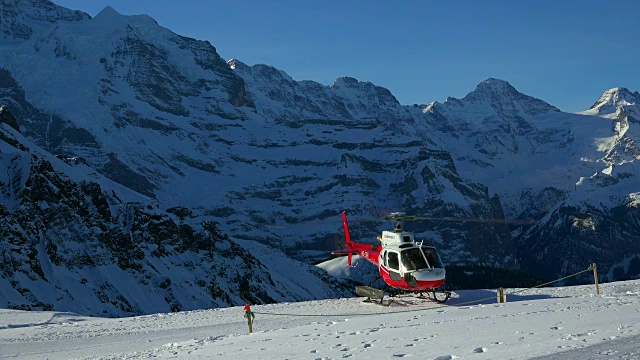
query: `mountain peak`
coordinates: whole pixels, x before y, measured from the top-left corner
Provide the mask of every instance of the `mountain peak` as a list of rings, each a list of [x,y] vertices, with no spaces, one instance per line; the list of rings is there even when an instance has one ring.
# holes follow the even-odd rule
[[[499,95],[509,95],[520,94],[517,90],[506,81],[498,79],[492,78],[488,78],[482,82],[477,85],[475,89],[472,93],[492,94]]]
[[[98,13],[92,20],[93,24],[99,23],[110,28],[116,28],[126,23],[127,22],[124,15],[118,13],[115,9],[110,6],[106,6],[103,10]]]
[[[228,59],[227,63],[232,70],[236,70],[237,69],[241,71],[247,71],[249,68],[249,66],[239,60],[233,58],[229,60]]]
[[[615,87],[605,91],[595,103],[591,106],[590,110],[595,110],[599,113],[612,113],[617,111],[620,106],[635,104],[640,102],[640,93],[636,92],[632,92],[626,88],[622,87]]]
[[[534,115],[550,112],[557,112],[561,110],[543,101],[521,93],[514,88],[509,82],[503,80],[492,78],[488,78],[476,86],[476,88],[462,99],[463,103],[484,103],[489,105],[499,112],[508,111],[522,111],[527,114]],[[463,105],[460,102],[455,105]]]
[[[121,17],[122,15],[115,10],[115,9],[108,5],[107,5],[104,9],[97,14],[96,17],[107,17],[107,16],[111,17],[115,16],[117,17]]]
[[[123,15],[110,6],[106,6],[103,10],[98,13],[93,19],[92,23],[95,25],[97,23],[104,27],[111,29],[120,27],[124,25],[132,25],[137,28],[141,26],[146,27],[152,31],[156,31],[158,24],[155,19],[147,15]]]
[[[367,81],[360,81],[352,77],[344,76],[334,81],[330,88],[340,93],[345,94],[352,93],[350,94],[358,93],[362,96],[367,97],[371,100],[375,99],[374,102],[381,103],[399,105],[398,101],[392,93],[387,89]]]
[[[336,79],[332,85],[332,87],[337,87],[339,88],[344,86],[345,87],[352,87],[356,86],[359,82],[358,80],[352,77],[345,76],[339,77],[341,78]]]

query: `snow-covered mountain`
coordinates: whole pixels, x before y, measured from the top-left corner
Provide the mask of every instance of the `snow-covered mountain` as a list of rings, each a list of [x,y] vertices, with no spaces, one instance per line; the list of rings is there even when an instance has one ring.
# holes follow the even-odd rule
[[[617,112],[620,107],[627,106],[632,106],[637,105],[640,100],[640,93],[631,91],[625,88],[618,87],[607,90],[601,96],[587,112],[593,114],[601,114],[605,115]]]
[[[222,233],[211,223],[187,225],[188,211],[182,207],[159,211],[155,202],[99,175],[77,158],[58,159],[21,136],[15,118],[3,107],[0,111],[0,228],[1,243],[0,282],[0,307],[25,309],[64,310],[90,315],[122,316],[235,305],[243,302],[262,303],[329,298],[348,295],[352,292],[320,269],[292,260],[277,250],[255,243],[239,244]],[[286,275],[291,267],[298,269],[296,278]]]
[[[326,243],[333,239],[335,227],[281,229],[264,225],[322,219],[338,220],[340,211],[347,208],[352,215],[371,215],[367,208],[401,209],[412,212],[469,217],[491,217],[502,210],[483,185],[461,181],[448,153],[425,146],[425,140],[408,132],[414,117],[385,89],[350,78],[340,78],[330,87],[311,82],[295,82],[282,71],[263,65],[249,67],[238,61],[224,62],[209,43],[181,37],[162,27],[146,16],[124,16],[107,7],[93,19],[52,22],[47,30],[34,35],[17,47],[6,46],[0,55],[7,71],[23,89],[29,102],[49,116],[37,118],[29,116],[21,120],[36,142],[57,155],[80,156],[100,173],[121,184],[157,200],[163,209],[179,206],[190,208],[199,217],[215,219],[236,238],[251,239],[286,247],[303,241],[305,248],[328,250]],[[434,241],[440,243],[459,259],[479,260],[496,265],[513,264],[514,248],[504,227],[459,225],[446,244],[441,239],[444,228],[434,230]],[[507,244],[487,251],[480,243],[482,238]],[[71,136],[60,139],[59,129],[75,134],[82,130],[81,139]],[[35,75],[28,70],[34,68],[52,73],[49,77]],[[372,226],[367,233],[374,239]]]
[[[105,177],[154,204],[157,215],[198,228],[204,221],[215,221],[232,242],[250,248],[260,243],[278,248],[299,259],[320,259],[332,248],[341,227],[339,213],[346,209],[351,218],[371,218],[393,210],[415,215],[463,219],[536,220],[533,225],[480,222],[414,222],[406,226],[439,247],[446,263],[469,263],[518,268],[550,278],[597,261],[604,280],[640,274],[638,206],[638,94],[621,88],[606,91],[592,109],[579,114],[565,113],[543,101],[521,93],[503,80],[487,79],[465,97],[421,106],[402,106],[387,89],[344,76],[329,87],[312,81],[295,81],[283,71],[267,65],[247,65],[238,60],[224,61],[210,43],[177,35],[146,16],[125,16],[108,7],[94,17],[68,10],[45,0],[2,1],[0,17],[0,100],[14,116],[22,134],[44,151],[87,164],[96,176]],[[372,239],[386,224],[356,221],[352,228],[357,239]],[[69,175],[72,182],[81,183],[82,179]]]
[[[564,113],[550,105],[519,93],[504,81],[489,78],[463,99],[449,99],[443,104],[435,103],[413,109],[414,113],[422,112],[425,120],[424,131],[437,140],[441,147],[450,149],[461,177],[477,181],[498,194],[507,217],[539,219],[534,226],[515,230],[512,234],[517,242],[518,256],[524,269],[542,276],[559,275],[580,268],[590,259],[605,264],[605,278],[616,279],[630,273],[637,274],[640,267],[638,240],[638,161],[640,157],[638,142],[640,135],[637,128],[638,96],[623,88],[612,89],[605,92],[590,110],[577,114]]]

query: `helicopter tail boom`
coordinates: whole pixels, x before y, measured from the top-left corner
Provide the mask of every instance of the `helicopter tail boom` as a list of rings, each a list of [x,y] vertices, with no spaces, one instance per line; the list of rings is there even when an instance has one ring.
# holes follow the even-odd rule
[[[343,223],[345,234],[345,239],[346,251],[334,252],[334,254],[348,254],[348,263],[350,267],[352,263],[352,255],[356,254],[362,257],[373,264],[377,265],[379,253],[381,249],[378,245],[374,245],[355,242],[351,238],[349,230],[348,223],[346,216],[346,212],[343,212],[342,215],[343,219]]]
[[[351,240],[348,224],[347,220],[346,213],[344,210],[342,213],[343,224],[345,235],[346,247],[348,251],[348,265],[351,266],[352,262],[352,253],[353,243]]]

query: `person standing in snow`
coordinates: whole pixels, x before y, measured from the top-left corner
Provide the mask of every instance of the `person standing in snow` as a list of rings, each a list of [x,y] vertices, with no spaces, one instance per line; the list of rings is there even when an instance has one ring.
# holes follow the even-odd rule
[[[253,319],[255,318],[255,314],[251,311],[249,302],[244,307],[244,317],[248,320],[249,332],[250,333],[252,333],[252,327]]]

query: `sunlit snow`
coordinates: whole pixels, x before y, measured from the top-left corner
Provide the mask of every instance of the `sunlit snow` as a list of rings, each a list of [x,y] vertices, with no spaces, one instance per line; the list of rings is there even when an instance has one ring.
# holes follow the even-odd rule
[[[539,357],[557,359],[636,359],[640,357],[640,280],[600,284],[601,295],[596,297],[594,285],[559,288],[545,288],[507,295],[507,303],[497,304],[495,290],[459,291],[445,306],[410,298],[399,298],[389,308],[364,302],[357,298],[252,306],[256,315],[252,334],[248,334],[248,326],[241,307],[184,312],[115,319],[82,317],[71,313],[0,310],[0,359],[111,359],[115,358],[138,359],[158,358],[169,359],[342,359],[346,358],[365,359],[411,358],[420,359],[525,359]]]

